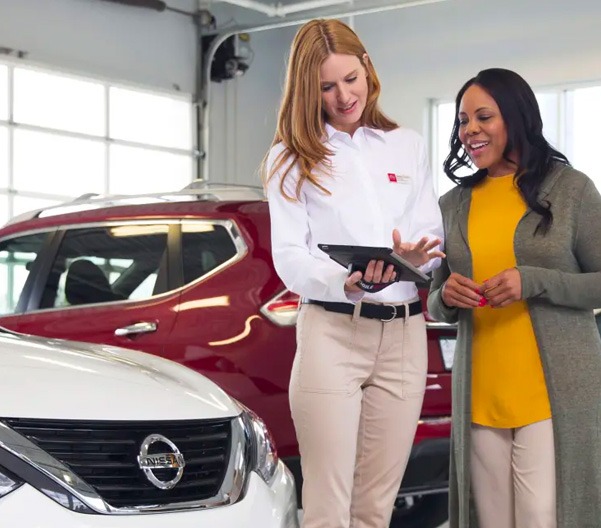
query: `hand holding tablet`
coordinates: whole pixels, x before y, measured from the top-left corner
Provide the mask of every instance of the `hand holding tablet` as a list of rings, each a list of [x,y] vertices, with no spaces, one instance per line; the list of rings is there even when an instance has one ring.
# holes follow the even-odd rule
[[[370,261],[382,261],[385,267],[391,264],[394,268],[394,279],[389,282],[374,283],[361,280],[357,284],[363,291],[374,292],[379,291],[395,282],[404,281],[426,283],[431,280],[428,276],[409,262],[395,253],[392,248],[363,246],[318,244],[319,248],[330,256],[330,258],[349,270],[349,274],[359,270],[364,274]]]

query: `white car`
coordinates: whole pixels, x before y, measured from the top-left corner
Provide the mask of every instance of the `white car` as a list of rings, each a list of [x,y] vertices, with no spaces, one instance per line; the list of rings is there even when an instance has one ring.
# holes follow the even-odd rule
[[[178,364],[152,355],[113,347],[25,336],[2,330],[0,337],[0,526],[24,528],[120,528],[141,527],[298,528],[296,496],[293,478],[278,457],[264,422],[201,375]]]

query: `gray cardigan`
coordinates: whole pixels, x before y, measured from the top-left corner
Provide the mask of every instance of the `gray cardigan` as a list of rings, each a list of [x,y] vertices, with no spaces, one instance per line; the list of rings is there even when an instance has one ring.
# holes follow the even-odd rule
[[[555,446],[558,528],[601,528],[601,342],[593,314],[593,308],[601,308],[601,197],[589,178],[568,166],[556,163],[543,182],[538,199],[550,202],[554,222],[546,235],[532,236],[541,216],[529,209],[518,224],[514,238],[514,249],[522,283],[522,298],[527,301],[541,357],[552,410]],[[441,300],[441,288],[451,272],[472,277],[472,264],[467,234],[468,217],[472,189],[457,187],[443,196],[440,201],[444,221],[447,258],[435,273],[428,301],[428,308],[432,316],[442,321],[458,323],[458,337],[453,374],[453,424],[450,485],[450,528],[474,528],[478,526],[470,501],[471,346],[472,310],[445,307]]]

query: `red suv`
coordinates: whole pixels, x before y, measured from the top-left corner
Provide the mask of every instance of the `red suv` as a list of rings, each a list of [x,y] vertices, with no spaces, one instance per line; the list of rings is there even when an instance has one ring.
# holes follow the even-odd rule
[[[295,347],[295,328],[298,297],[285,289],[275,272],[270,253],[270,229],[268,207],[259,188],[201,185],[172,194],[112,197],[87,197],[15,218],[0,231],[0,284],[6,284],[0,295],[0,325],[19,332],[134,348],[174,360],[206,375],[263,418],[272,431],[281,457],[291,468],[300,484],[299,452],[289,409],[287,389]],[[455,342],[455,327],[432,321],[428,322],[429,369],[426,395],[412,455],[399,495],[391,526],[434,528],[447,518],[448,461],[451,405],[450,374]]]

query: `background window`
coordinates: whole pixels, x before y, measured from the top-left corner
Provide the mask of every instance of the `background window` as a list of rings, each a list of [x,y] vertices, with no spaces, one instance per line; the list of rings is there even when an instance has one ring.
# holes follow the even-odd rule
[[[560,120],[559,118],[560,92],[543,92],[535,94],[538,102],[543,124],[543,133],[548,142],[555,148],[560,148]]]
[[[571,126],[572,132],[568,137],[568,157],[575,168],[587,174],[596,184],[598,189],[601,189],[601,170],[598,159],[599,143],[599,133],[598,124],[601,119],[601,86],[577,89],[568,94],[568,119],[571,119]]]
[[[110,147],[110,160],[109,169],[110,173],[109,192],[116,194],[137,194],[180,190],[191,182],[193,171],[192,159],[187,155],[158,151],[154,151],[147,149],[115,145]]]
[[[189,102],[171,97],[149,94],[138,91],[116,88],[110,88],[110,136],[118,139],[167,147],[190,150],[192,146],[192,114]]]
[[[14,134],[14,163],[13,184],[17,190],[68,196],[76,196],[89,192],[103,193],[104,189],[105,167],[105,148],[102,142],[27,130],[15,129]]]
[[[62,203],[62,200],[24,196],[18,195],[13,197],[13,217],[31,211],[48,207]]]
[[[14,118],[16,122],[50,128],[101,136],[105,134],[105,107],[104,88],[102,84],[44,72],[21,68],[14,68]]]
[[[7,127],[0,126],[0,188],[7,188],[9,185],[9,154],[8,131]]]
[[[4,65],[0,64],[0,120],[8,120],[9,114],[8,87],[8,67]]]
[[[181,93],[168,94],[115,86],[108,82],[83,78],[22,65],[0,64],[0,207],[0,223],[12,215],[70,200],[88,193],[104,194],[108,192],[123,194],[161,192],[181,189],[192,182],[195,164],[192,97]],[[9,101],[9,83],[12,82],[12,97]],[[15,123],[9,122],[11,115]]]
[[[449,153],[449,143],[455,116],[455,102],[437,104],[434,124],[435,134],[433,152],[434,160],[432,169],[435,186],[439,196],[443,195],[454,186],[453,182],[445,175],[443,168],[443,163]]]
[[[9,200],[7,195],[0,195],[0,226],[4,225],[8,221],[10,217],[9,210]]]

